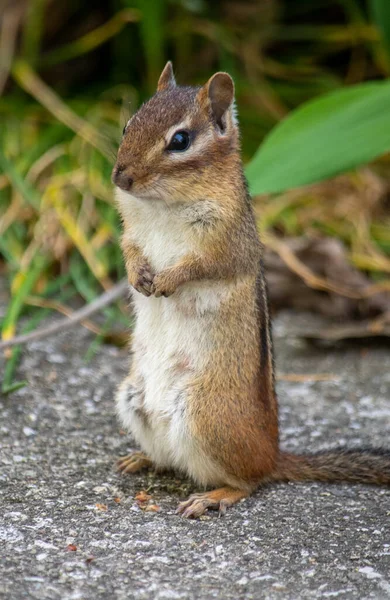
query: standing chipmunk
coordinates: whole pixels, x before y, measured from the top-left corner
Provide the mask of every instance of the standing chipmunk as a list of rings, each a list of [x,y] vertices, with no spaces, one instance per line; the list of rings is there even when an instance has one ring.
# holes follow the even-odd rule
[[[157,93],[127,122],[113,172],[113,181],[117,188],[117,200],[124,227],[122,245],[129,282],[132,287],[136,321],[133,337],[133,357],[130,372],[119,388],[116,398],[118,417],[144,451],[121,458],[117,467],[126,474],[151,466],[176,469],[188,475],[201,486],[218,488],[193,495],[179,506],[177,512],[186,517],[199,517],[209,508],[224,512],[227,507],[248,496],[261,484],[273,481],[344,481],[390,485],[390,452],[379,449],[336,450],[309,455],[292,455],[280,451],[278,437],[278,407],[275,393],[271,327],[262,261],[262,251],[240,156],[239,132],[234,109],[234,83],[227,73],[215,73],[203,87],[177,86],[171,65],[168,61],[159,79]]]

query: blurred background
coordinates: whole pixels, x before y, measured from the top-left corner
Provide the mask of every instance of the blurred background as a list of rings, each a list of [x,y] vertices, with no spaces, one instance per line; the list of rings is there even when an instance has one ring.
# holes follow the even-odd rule
[[[371,81],[387,93],[387,109],[372,112],[389,113],[388,80],[390,72],[390,4],[389,0],[107,0],[103,2],[36,0],[0,0],[0,274],[7,285],[7,307],[0,317],[3,340],[36,328],[41,320],[53,313],[71,314],[75,301],[91,302],[125,275],[119,246],[120,224],[115,208],[110,174],[124,123],[153,90],[166,60],[172,59],[178,83],[202,84],[217,70],[227,70],[235,79],[245,164],[251,161],[267,135],[308,103]],[[290,185],[268,188],[255,182],[264,162],[253,160],[248,173],[266,252],[270,293],[274,310],[287,306],[321,312],[337,322],[352,319],[364,319],[364,336],[373,331],[390,335],[386,324],[390,305],[390,154],[390,121],[388,116],[375,135],[388,131],[382,145],[366,155],[326,168],[316,177],[301,179],[305,186]],[[99,323],[86,323],[97,335],[90,351],[105,339],[121,343],[129,321],[123,304],[107,307]],[[317,150],[308,146],[300,162],[327,145],[328,157],[332,152],[332,137],[316,138]],[[10,390],[19,348],[10,351],[6,379]],[[289,164],[288,150],[280,159],[281,166]],[[365,137],[353,146],[365,148]],[[296,153],[303,149],[297,137]]]

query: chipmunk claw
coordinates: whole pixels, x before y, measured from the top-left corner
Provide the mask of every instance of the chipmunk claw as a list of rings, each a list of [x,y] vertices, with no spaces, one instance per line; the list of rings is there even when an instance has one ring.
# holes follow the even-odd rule
[[[119,458],[117,462],[117,470],[123,474],[130,473],[135,473],[152,466],[152,461],[144,453],[140,452],[133,452],[128,455]]]
[[[163,291],[156,291],[155,290],[154,295],[156,298],[163,297],[169,297],[171,294],[168,293]]]
[[[188,500],[180,503],[176,511],[176,514],[180,514],[183,518],[197,518],[204,514],[208,509],[219,509],[219,501],[214,501],[208,498],[207,494],[192,494]]]
[[[219,516],[223,516],[226,512],[227,508],[231,506],[249,495],[246,491],[226,487],[203,493],[197,493],[190,496],[188,500],[181,502],[176,510],[176,514],[180,514],[184,518],[197,518],[204,514],[208,509],[217,510],[219,511]]]
[[[133,287],[140,293],[147,297],[153,294],[153,283],[154,275],[151,270],[149,266],[145,264],[140,266],[137,271],[136,277],[136,281],[134,283]]]

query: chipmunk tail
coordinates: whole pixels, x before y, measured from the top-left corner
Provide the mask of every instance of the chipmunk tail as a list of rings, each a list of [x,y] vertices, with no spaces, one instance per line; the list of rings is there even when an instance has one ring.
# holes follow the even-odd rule
[[[277,466],[271,477],[272,481],[313,481],[362,483],[383,486],[390,486],[390,450],[379,448],[337,449],[305,455],[295,455],[287,453],[280,454]]]

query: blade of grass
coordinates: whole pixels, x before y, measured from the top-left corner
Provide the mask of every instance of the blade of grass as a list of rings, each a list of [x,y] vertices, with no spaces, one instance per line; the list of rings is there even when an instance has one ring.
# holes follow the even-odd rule
[[[100,151],[106,158],[111,158],[112,154],[112,150],[107,142],[92,125],[71,110],[51,88],[45,84],[28,64],[25,61],[19,60],[14,63],[12,70],[12,74],[16,81],[25,91],[29,93],[60,121],[76,133],[80,137]]]
[[[0,235],[0,251],[6,261],[8,265],[10,270],[18,268],[19,264],[19,259],[22,254],[22,247],[18,248],[19,252],[13,252],[11,245],[8,241],[6,235]]]
[[[12,288],[14,288],[2,325],[2,340],[8,340],[14,336],[16,329],[16,324],[24,306],[25,299],[31,292],[40,275],[47,265],[47,261],[45,258],[38,256],[25,274],[20,271],[14,279]]]
[[[16,382],[13,381],[14,373],[17,366],[22,348],[20,345],[12,349],[11,357],[7,361],[4,372],[4,375],[1,388],[1,391],[3,395],[9,394],[28,385],[28,381],[24,380]]]
[[[376,24],[379,30],[385,47],[387,51],[389,60],[390,60],[390,4],[388,0],[370,0],[370,5],[371,13]]]
[[[27,7],[27,13],[24,20],[22,40],[22,54],[25,58],[33,66],[38,65],[42,34],[44,28],[45,16],[45,9],[47,5],[47,0],[29,0]]]
[[[54,280],[49,280],[42,294],[43,297],[47,297],[58,292],[62,287],[71,282],[71,278],[69,273],[65,273],[65,274],[55,278]],[[62,295],[61,298],[63,300]]]
[[[22,349],[22,345],[17,345],[12,349],[10,358],[7,361],[4,373],[1,390],[3,394],[9,394],[29,384],[26,380],[16,382],[13,380],[15,371],[19,362]],[[40,321],[47,317],[51,310],[50,308],[45,308],[35,312],[33,316],[25,326],[21,330],[22,335],[27,334],[36,328]],[[45,291],[55,292],[59,289],[59,284],[63,282],[64,278],[60,278],[48,285]],[[71,289],[59,295],[60,301],[67,301],[76,291]],[[64,279],[69,279],[68,275]]]
[[[89,346],[84,356],[84,361],[89,362],[93,357],[104,342],[106,336],[115,320],[115,316],[113,312],[105,321],[98,335],[96,335],[94,339]]]
[[[82,230],[78,226],[71,212],[67,209],[59,191],[56,187],[51,186],[46,191],[45,196],[55,208],[61,224],[88,265],[91,271],[99,282],[102,284],[103,288],[108,289],[112,284],[107,275],[107,268],[98,258],[91,247],[90,243]]]
[[[57,48],[43,56],[40,61],[40,66],[46,67],[67,61],[71,59],[85,54],[93,50],[118,34],[123,29],[126,24],[139,21],[140,19],[140,14],[137,10],[125,9],[116,14],[109,20],[105,24],[82,36],[76,40],[59,48]]]
[[[148,89],[150,93],[154,92],[156,86],[156,82],[162,69],[164,56],[164,16],[166,3],[159,0],[137,0],[138,7],[142,12],[142,18],[140,24],[140,30],[144,53],[145,54],[147,69],[147,77]]]
[[[23,178],[11,162],[5,157],[0,147],[0,169],[6,174],[13,185],[17,189],[24,199],[36,209],[38,209],[40,205],[40,196],[37,190],[27,181]]]
[[[91,281],[90,275],[85,267],[76,254],[73,254],[70,260],[69,271],[74,285],[78,292],[87,302],[91,303],[99,296],[99,292],[96,286],[96,281]],[[114,316],[118,321],[127,326],[128,324],[128,315],[122,314],[120,310],[110,306],[106,306],[102,312],[107,318]]]

